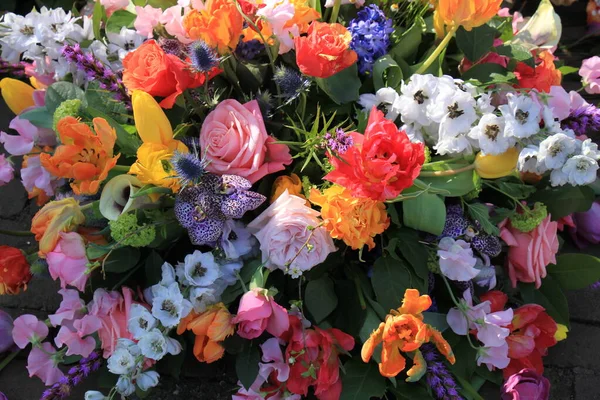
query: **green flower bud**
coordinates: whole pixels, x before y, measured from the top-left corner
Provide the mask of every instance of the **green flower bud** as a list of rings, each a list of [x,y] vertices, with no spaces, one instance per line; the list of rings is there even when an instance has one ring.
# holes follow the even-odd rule
[[[143,247],[147,246],[155,240],[156,236],[156,230],[154,225],[138,225],[137,216],[133,213],[121,214],[117,220],[108,222],[111,230],[111,235],[114,240],[123,245],[134,247]]]
[[[534,205],[533,209],[527,209],[529,210],[519,214],[515,214],[510,217],[511,226],[522,232],[529,232],[536,228],[547,216],[548,214],[546,206],[542,203],[536,202]]]
[[[53,116],[53,130],[57,131],[56,130],[57,125],[59,121],[65,117],[69,116],[78,117],[80,112],[81,104],[81,100],[77,99],[72,99],[70,100],[66,100],[61,103],[56,109]]]

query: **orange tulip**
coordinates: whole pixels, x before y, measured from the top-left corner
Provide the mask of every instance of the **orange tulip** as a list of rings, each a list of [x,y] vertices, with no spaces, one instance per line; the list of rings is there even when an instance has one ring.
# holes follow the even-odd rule
[[[434,18],[434,24],[437,28],[443,25],[456,28],[462,26],[469,31],[473,28],[480,26],[486,23],[498,13],[502,0],[439,0],[436,6]]]
[[[202,362],[211,363],[220,359],[224,353],[224,348],[220,343],[227,337],[234,333],[234,325],[231,321],[233,318],[223,303],[219,303],[208,308],[205,312],[198,314],[192,311],[188,316],[181,321],[176,332],[180,335],[186,330],[191,330],[196,336],[193,352],[198,361]]]
[[[116,164],[119,155],[113,157],[113,149],[116,139],[116,132],[103,118],[93,118],[94,131],[86,124],[73,117],[69,116],[60,120],[57,125],[58,134],[62,145],[58,146],[53,155],[45,153],[40,155],[40,161],[43,167],[55,176],[71,179],[71,187],[77,195],[87,194],[92,195],[97,193],[101,184],[107,177],[109,172]]]
[[[219,54],[225,54],[236,48],[243,31],[244,20],[241,14],[238,10],[233,0],[207,0],[204,10],[192,10],[184,17],[183,24],[185,30],[190,38],[195,40],[200,39],[206,42],[210,47],[217,48]]]
[[[44,258],[46,253],[53,251],[60,237],[59,232],[70,232],[85,221],[85,218],[79,207],[79,203],[74,198],[67,198],[57,201],[53,201],[47,204],[35,214],[32,220],[31,231],[35,236],[35,240],[39,242],[39,255]]]
[[[271,197],[269,202],[272,203],[279,198],[287,189],[290,195],[294,195],[300,197],[304,199],[305,197],[302,193],[303,188],[302,183],[298,175],[292,173],[290,176],[283,175],[276,178],[273,184]],[[307,202],[307,205],[310,206],[310,203]]]
[[[435,344],[439,352],[445,356],[454,365],[455,359],[451,347],[438,330],[423,322],[423,312],[431,306],[431,298],[427,295],[420,295],[417,289],[407,289],[405,293],[402,306],[397,310],[391,310],[385,319],[362,346],[361,356],[363,361],[368,363],[377,346],[382,342],[381,361],[379,365],[380,375],[387,377],[394,377],[406,368],[406,359],[400,352],[414,352],[413,365],[407,372],[409,382],[418,381],[426,371],[426,364],[419,349],[423,343],[431,342]]]

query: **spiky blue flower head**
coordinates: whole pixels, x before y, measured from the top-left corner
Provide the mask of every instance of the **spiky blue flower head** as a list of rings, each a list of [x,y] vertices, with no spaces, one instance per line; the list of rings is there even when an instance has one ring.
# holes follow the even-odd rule
[[[202,40],[198,40],[190,44],[188,48],[188,51],[192,66],[196,70],[204,73],[208,72],[213,68],[218,66],[220,59],[217,53]]]
[[[171,159],[171,163],[175,172],[176,176],[180,179],[182,186],[186,186],[191,183],[192,184],[197,183],[205,175],[207,162],[198,156],[197,152],[183,153],[176,151]]]
[[[255,39],[248,41],[243,41],[241,37],[240,40],[235,50],[235,55],[243,60],[249,61],[255,58],[263,51],[265,47],[259,40]]]
[[[390,45],[389,35],[394,31],[392,24],[392,20],[387,18],[381,9],[377,6],[372,4],[359,11],[356,18],[351,21],[348,28],[352,36],[352,40],[349,47],[358,54],[358,66],[360,74],[366,74],[371,72],[375,61],[386,54]]]
[[[287,101],[291,101],[295,99],[304,91],[310,87],[310,81],[302,76],[300,73],[295,70],[282,66],[281,66],[276,68],[273,78],[280,88],[282,97]]]

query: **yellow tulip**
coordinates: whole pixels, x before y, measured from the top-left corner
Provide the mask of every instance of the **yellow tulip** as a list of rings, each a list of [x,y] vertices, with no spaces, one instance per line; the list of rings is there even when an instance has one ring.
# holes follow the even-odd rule
[[[74,230],[77,226],[85,221],[85,217],[81,211],[79,204],[74,198],[66,198],[62,200],[50,202],[37,212],[32,219],[31,232],[35,234],[35,238],[39,243],[39,254],[43,259],[47,253],[53,251],[57,244],[60,238],[60,232],[68,232]]]
[[[561,324],[557,324],[557,330],[554,336],[557,341],[561,341],[566,339],[567,338],[567,334],[569,331],[569,330],[565,325]]]
[[[136,128],[140,137],[144,143],[160,143],[168,146],[173,139],[173,131],[170,122],[162,109],[154,97],[147,93],[140,90],[134,90],[132,96],[132,104],[135,123]]]
[[[469,31],[473,28],[483,25],[496,15],[503,0],[439,0],[436,7],[434,19],[436,28],[443,24],[447,26],[456,28],[462,26]]]
[[[33,97],[34,88],[31,86],[21,81],[10,78],[5,78],[0,81],[0,88],[3,99],[14,114],[18,115],[25,109],[35,105]]]
[[[497,155],[483,155],[481,152],[476,155],[475,162],[475,167],[476,171],[482,178],[491,179],[495,179],[506,176],[511,175],[514,171],[516,167],[519,155],[519,151],[515,148],[511,148],[504,153]]]
[[[518,44],[527,48],[529,50],[540,49],[550,49],[558,45],[562,34],[562,25],[560,17],[555,11],[554,8],[549,0],[542,0],[539,5],[535,13],[529,20],[507,44]]]

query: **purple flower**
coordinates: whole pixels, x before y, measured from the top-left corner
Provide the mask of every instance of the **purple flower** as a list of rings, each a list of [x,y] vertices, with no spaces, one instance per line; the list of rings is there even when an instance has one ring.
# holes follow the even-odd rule
[[[353,137],[346,133],[341,129],[337,129],[334,134],[328,133],[324,136],[324,145],[332,151],[338,154],[344,154],[353,144]]]
[[[1,310],[0,311],[0,354],[8,350],[13,347],[14,343],[12,335],[13,325],[13,320],[11,316],[7,313]]]
[[[426,343],[420,348],[427,365],[426,379],[428,384],[432,389],[432,393],[436,400],[461,400],[464,398],[459,395],[457,384],[444,363],[439,360],[438,353],[434,346],[432,344]]]
[[[547,400],[549,397],[550,387],[550,383],[548,379],[539,374],[534,369],[524,369],[510,376],[505,382],[501,390],[501,400]]]
[[[93,351],[88,357],[82,358],[76,366],[70,368],[67,375],[64,376],[57,382],[48,389],[43,392],[41,400],[54,400],[63,399],[69,396],[73,387],[79,384],[93,372],[99,369],[102,363],[100,357],[100,350]]]
[[[585,212],[573,213],[572,217],[575,227],[569,227],[569,232],[576,245],[581,249],[588,247],[591,244],[596,244],[600,243],[600,201],[594,202],[589,210]]]
[[[578,135],[586,135],[595,132],[600,132],[600,109],[588,103],[584,103],[583,105],[571,111],[569,116],[561,122],[562,129],[571,129]]]

